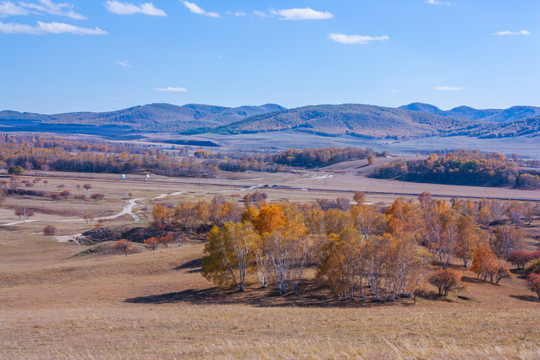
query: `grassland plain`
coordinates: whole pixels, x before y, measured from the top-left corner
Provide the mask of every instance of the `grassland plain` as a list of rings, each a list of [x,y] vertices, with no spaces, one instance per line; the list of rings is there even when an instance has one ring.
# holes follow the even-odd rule
[[[314,270],[309,268],[299,295],[277,296],[272,289],[261,290],[253,278],[246,293],[218,289],[200,275],[200,266],[203,244],[192,240],[180,247],[124,255],[111,253],[79,256],[87,247],[59,241],[40,232],[45,223],[55,224],[62,235],[79,233],[94,226],[85,222],[55,223],[55,219],[75,218],[80,204],[72,200],[53,201],[28,197],[9,198],[3,206],[2,221],[17,219],[6,205],[31,203],[38,208],[62,209],[61,213],[45,214],[44,221],[0,228],[0,359],[362,359],[540,359],[540,304],[525,286],[525,281],[515,275],[497,285],[478,283],[473,273],[465,272],[466,287],[445,301],[403,299],[395,303],[362,303],[358,301],[338,302],[329,291],[312,280]],[[161,184],[160,193],[186,191],[182,195],[159,199],[170,202],[208,198],[214,193],[237,199],[244,193],[237,187],[212,187],[202,184]],[[125,202],[120,195],[126,187],[125,183],[94,180],[92,191],[106,193],[103,211],[109,214],[120,211]],[[152,198],[160,194],[153,184],[137,183],[132,186],[133,197],[148,197],[134,211],[141,216],[140,225],[149,224]],[[332,193],[278,189],[269,191],[271,199],[291,198],[304,201],[323,196],[337,196]],[[538,242],[539,220],[527,229],[530,246]],[[56,186],[56,181],[61,181],[69,191],[76,192],[77,180],[51,180],[47,187]],[[129,216],[112,220],[114,226],[134,222]],[[390,198],[368,195],[367,201],[388,202]]]

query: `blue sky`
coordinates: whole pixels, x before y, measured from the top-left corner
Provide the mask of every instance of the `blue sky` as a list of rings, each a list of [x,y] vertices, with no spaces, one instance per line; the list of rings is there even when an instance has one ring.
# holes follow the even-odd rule
[[[156,102],[177,104],[200,103],[230,106],[276,103],[289,107],[317,104],[356,103],[397,106],[417,101],[431,103],[445,109],[465,105],[481,108],[503,108],[515,105],[540,105],[540,0],[354,0],[324,1],[154,0],[150,1],[0,0],[0,109],[47,113],[75,111],[103,111]]]

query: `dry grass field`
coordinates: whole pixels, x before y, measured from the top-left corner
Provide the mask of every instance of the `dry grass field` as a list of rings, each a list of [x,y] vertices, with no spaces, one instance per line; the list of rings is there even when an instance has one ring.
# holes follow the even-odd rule
[[[0,227],[0,359],[380,359],[540,359],[540,304],[526,287],[524,280],[516,276],[501,281],[500,285],[479,283],[471,272],[465,272],[466,288],[452,295],[445,301],[404,299],[394,303],[366,303],[335,300],[329,291],[312,280],[313,270],[307,271],[306,282],[298,295],[277,296],[272,290],[259,290],[253,278],[246,293],[218,289],[201,276],[200,266],[203,244],[196,241],[155,251],[141,251],[127,256],[113,252],[79,255],[89,247],[61,242],[40,232],[45,224],[55,224],[60,235],[76,234],[92,228],[95,222],[78,221],[81,201],[40,199],[35,197],[21,196],[8,198],[0,208],[0,223],[17,222],[12,208],[23,205],[37,209],[33,222]],[[298,186],[315,184],[332,188],[341,183],[333,178],[308,180],[313,174],[248,174],[243,179],[225,180],[224,186],[199,185],[196,180],[185,183],[153,183],[94,180],[88,193],[101,192],[107,195],[103,201],[83,201],[84,211],[91,211],[94,217],[115,215],[125,206],[124,191],[132,192],[132,198],[143,198],[132,210],[140,219],[139,226],[149,224],[153,202],[204,199],[220,194],[237,200],[254,184],[271,184],[297,180]],[[346,196],[332,191],[308,191],[264,188],[271,200],[285,199],[309,202],[320,197]],[[85,193],[76,189],[76,185],[88,182],[71,178],[49,178],[48,189],[61,183],[73,193]],[[537,219],[533,227],[527,228],[531,246],[537,243],[540,223]],[[396,195],[368,194],[367,201],[389,203]],[[135,223],[130,215],[123,215],[110,221],[112,226]],[[526,197],[538,198],[538,192],[519,192]],[[461,187],[446,187],[445,191],[458,191]],[[172,194],[184,192],[155,200],[160,194]],[[489,191],[502,192],[511,190],[495,189]],[[348,173],[351,178],[365,179]]]

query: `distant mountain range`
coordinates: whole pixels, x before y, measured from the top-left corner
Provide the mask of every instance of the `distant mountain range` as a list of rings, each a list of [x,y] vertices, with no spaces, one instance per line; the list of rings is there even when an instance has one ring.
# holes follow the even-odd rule
[[[273,104],[232,108],[217,106],[192,104],[177,106],[169,104],[152,104],[115,111],[99,113],[83,112],[48,115],[10,111],[0,111],[0,131],[22,131],[94,134],[106,136],[132,136],[146,132],[170,132],[188,135],[207,133],[237,134],[287,130],[330,136],[350,135],[368,138],[385,138],[404,139],[422,137],[463,135],[481,137],[540,136],[540,107],[517,106],[506,109],[485,109],[481,110],[463,106],[444,111],[430,104],[413,103],[399,108],[354,104],[308,106],[290,109]]]
[[[0,125],[16,124],[21,125],[25,124],[20,120],[26,120],[26,123],[61,124],[71,124],[97,126],[117,126],[139,131],[182,131],[200,127],[207,127],[218,126],[240,120],[251,116],[284,110],[280,105],[268,104],[260,106],[244,106],[235,108],[207,105],[190,104],[182,106],[167,104],[151,104],[138,106],[116,111],[98,113],[82,112],[47,115],[31,113],[22,113],[11,111],[0,111]]]
[[[464,106],[457,107],[447,111],[444,111],[433,105],[421,103],[413,103],[411,104],[399,107],[400,109],[428,113],[447,117],[471,120],[481,120],[489,122],[502,122],[523,119],[540,115],[540,107],[524,106],[516,106],[506,109],[475,109],[470,107]]]

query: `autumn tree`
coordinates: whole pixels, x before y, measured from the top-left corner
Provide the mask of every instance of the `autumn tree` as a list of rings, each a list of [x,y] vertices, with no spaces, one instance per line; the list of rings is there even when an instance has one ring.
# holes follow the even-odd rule
[[[307,261],[310,248],[307,237],[306,229],[304,225],[291,219],[287,219],[285,226],[276,229],[264,236],[266,250],[272,266],[274,278],[280,294],[286,293],[289,289],[296,293],[304,269]]]
[[[162,236],[158,238],[159,243],[164,245],[166,249],[167,247],[168,249],[168,245],[173,242],[174,238],[174,234],[173,233],[169,233],[167,234]]]
[[[356,205],[351,210],[351,219],[354,226],[359,232],[361,236],[366,237],[374,234],[381,235],[385,232],[386,224],[386,220],[383,214],[376,207],[368,205]]]
[[[156,204],[153,209],[152,214],[154,221],[155,222],[158,229],[164,229],[166,225],[169,225],[171,221],[171,218],[173,214],[173,210],[161,204]]]
[[[528,287],[531,291],[536,292],[539,299],[540,301],[540,273],[531,273],[527,279],[527,283]]]
[[[374,154],[372,153],[370,153],[367,158],[368,162],[369,165],[373,165],[375,162],[376,158]]]
[[[426,251],[418,246],[412,234],[403,233],[392,236],[387,244],[388,248],[386,252],[384,276],[385,283],[384,288],[386,295],[388,301],[395,301],[401,295],[410,296],[421,286],[424,276],[424,268],[426,261]]]
[[[524,269],[526,264],[531,261],[538,257],[540,257],[540,253],[522,250],[517,250],[512,252],[508,255],[507,260],[508,261],[515,265],[518,270],[520,269]]]
[[[433,285],[438,288],[438,295],[445,297],[452,291],[461,287],[462,285],[461,281],[462,277],[462,273],[454,270],[448,269],[441,269],[433,273],[429,278],[429,282]]]
[[[207,279],[216,283],[221,286],[234,282],[240,291],[244,291],[246,275],[253,256],[252,249],[252,244],[256,241],[258,236],[250,223],[226,223],[221,231],[217,226],[213,227],[208,236],[208,241],[204,249],[204,255],[202,259],[203,275]]]
[[[518,228],[514,226],[510,225],[498,225],[493,230],[492,247],[495,253],[500,257],[506,258],[512,251],[521,249],[523,247],[523,243],[524,233]]]
[[[490,203],[485,200],[484,200],[480,203],[481,207],[478,213],[478,223],[482,225],[487,226],[493,221],[494,216],[489,204]]]
[[[25,215],[26,211],[24,208],[17,208],[18,209],[15,209],[14,213],[20,220],[22,216]]]
[[[385,214],[387,218],[387,232],[391,234],[398,234],[407,233],[416,235],[420,233],[423,226],[419,215],[420,209],[421,208],[410,200],[406,200],[402,198],[397,198],[392,205],[385,210]]]
[[[362,205],[365,201],[365,193],[361,191],[356,191],[354,194],[353,199],[357,204],[358,205]]]
[[[363,247],[362,238],[357,229],[347,228],[338,235],[331,234],[327,243],[323,244],[321,251],[322,255],[321,262],[317,274],[317,279],[326,283],[339,299],[354,299],[357,295],[358,290],[360,293],[360,297],[364,297],[362,284],[364,260],[363,257]]]
[[[258,273],[261,279],[271,270],[280,294],[286,293],[289,289],[296,293],[307,259],[310,248],[307,237],[307,229],[302,220],[302,215],[295,204],[282,204],[263,205],[254,221],[254,228],[261,237],[255,250]]]
[[[144,243],[147,247],[148,248],[154,251],[157,249],[160,243],[160,241],[155,237],[151,237],[149,238],[144,240]]]
[[[267,198],[267,194],[263,192],[255,191],[254,193],[250,193],[245,195],[243,198],[245,207],[249,207],[249,205],[254,205],[258,207],[259,207],[265,202]]]
[[[488,277],[491,279],[489,280],[498,284],[501,279],[511,276],[509,270],[505,267],[499,264],[498,260],[495,254],[487,244],[481,244],[477,250],[474,255],[473,264],[471,270],[477,274],[477,277],[481,277],[483,281],[487,281]]]
[[[463,262],[463,266],[467,267],[469,262],[473,257],[476,250],[477,250],[478,246],[487,236],[486,232],[476,226],[475,225],[474,219],[470,214],[465,216],[460,216],[457,222],[457,230],[458,232],[456,254]]]
[[[275,204],[271,204],[260,209],[258,214],[253,223],[255,229],[260,236],[263,236],[272,232],[276,229],[282,228],[285,224],[285,215],[282,208]]]
[[[491,275],[490,273],[491,281],[496,283],[497,284],[504,278],[510,278],[511,274],[509,269],[503,265],[497,264],[492,270]]]
[[[523,216],[523,210],[522,206],[519,202],[515,201],[512,201],[509,205],[507,211],[507,215],[509,219],[513,224],[517,225],[521,222],[520,221]]]
[[[130,251],[133,249],[132,244],[129,240],[125,239],[120,239],[115,243],[114,248],[122,251],[123,252],[126,257],[127,255],[129,250]]]
[[[83,188],[88,191],[88,190],[92,188],[92,185],[89,183],[87,183],[83,185]]]
[[[538,205],[533,204],[530,202],[528,202],[523,205],[523,211],[524,217],[527,222],[528,225],[532,225],[531,224],[538,209]]]
[[[491,249],[488,244],[481,244],[475,252],[473,259],[473,264],[471,270],[472,271],[477,274],[477,278],[482,277],[485,282],[492,269],[498,262],[496,256]]]
[[[455,253],[457,249],[458,231],[454,212],[449,207],[446,202],[439,200],[431,200],[431,194],[422,193],[419,197],[422,209],[423,219],[423,225],[420,233],[422,238],[422,242],[435,254],[437,255],[444,269],[448,267],[451,256]]]

